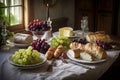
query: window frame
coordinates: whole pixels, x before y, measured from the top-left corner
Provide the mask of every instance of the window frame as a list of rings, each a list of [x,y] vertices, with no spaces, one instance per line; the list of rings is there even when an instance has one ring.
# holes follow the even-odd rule
[[[21,5],[10,6],[10,5],[3,7],[4,8],[9,8],[10,10],[11,7],[15,7],[20,6],[22,10],[21,16],[22,14],[22,19],[21,24],[12,25],[8,25],[7,29],[11,31],[16,32],[20,30],[24,29],[24,0],[21,0]],[[10,19],[9,20],[10,22]]]
[[[34,0],[22,0],[23,7],[21,8],[23,9],[22,14],[23,15],[22,18],[22,24],[9,26],[6,28],[9,30],[16,33],[17,32],[23,32],[28,30],[28,27],[27,29],[29,22],[31,22],[34,18],[34,6],[33,8],[34,4]],[[31,5],[32,5],[32,6],[31,7]]]
[[[28,25],[34,18],[34,6],[33,8],[34,4],[34,0],[23,0],[23,24],[19,25],[12,26],[12,27],[8,27],[10,31],[19,32],[29,31],[28,30]],[[12,28],[13,26],[15,28]],[[32,6],[31,7],[31,5],[32,5]]]
[[[21,1],[22,5],[22,24],[15,25],[9,26],[8,27],[9,30],[14,32],[18,32],[24,29],[24,0],[21,0],[22,2]]]

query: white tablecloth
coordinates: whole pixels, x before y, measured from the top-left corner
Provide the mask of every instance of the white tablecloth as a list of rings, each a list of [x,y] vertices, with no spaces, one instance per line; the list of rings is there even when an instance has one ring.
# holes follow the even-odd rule
[[[30,70],[21,70],[16,68],[10,64],[7,60],[8,57],[12,54],[13,54],[16,49],[12,49],[8,51],[0,51],[0,80],[96,80],[103,75],[103,73],[107,71],[108,69],[117,58],[119,55],[119,53],[120,51],[107,51],[108,57],[108,58],[105,62],[97,64],[82,64],[83,65],[88,67],[90,68],[87,68],[82,66],[81,67],[81,62],[80,65],[78,65],[71,63],[64,63],[60,60],[56,60],[56,66],[53,66],[52,70],[50,71],[46,71],[48,67],[48,62],[47,62],[39,67],[39,68],[34,69]],[[90,69],[91,68],[93,69]]]

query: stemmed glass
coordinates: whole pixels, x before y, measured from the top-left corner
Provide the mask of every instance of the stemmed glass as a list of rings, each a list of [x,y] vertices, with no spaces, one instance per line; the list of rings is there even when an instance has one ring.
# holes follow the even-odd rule
[[[49,40],[52,36],[52,24],[51,26],[52,22],[50,19],[50,16],[47,21],[47,25],[51,28],[49,30],[45,31],[44,35],[40,38],[42,39]]]
[[[32,31],[33,35],[37,38],[34,40],[38,39],[42,39],[49,40],[50,39],[52,35],[51,30],[52,32],[52,27],[51,24],[52,22],[49,17],[48,19],[45,26],[42,26],[42,28],[46,28],[48,30],[44,30],[40,29],[42,30],[37,29],[34,31]],[[39,26],[35,26],[37,27],[41,26],[40,24]]]
[[[45,31],[41,31],[43,30],[39,31],[35,30],[37,31],[32,31],[33,36],[35,37],[34,40],[38,39],[42,39],[40,38],[44,35]]]
[[[88,17],[86,16],[82,18],[84,19],[81,20],[81,24],[82,34],[83,39],[85,36],[86,31],[88,31]]]

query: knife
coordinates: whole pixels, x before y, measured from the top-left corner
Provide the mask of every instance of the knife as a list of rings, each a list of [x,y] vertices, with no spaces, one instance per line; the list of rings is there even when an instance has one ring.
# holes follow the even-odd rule
[[[90,69],[91,70],[96,68],[93,66],[91,66],[79,63],[72,60],[67,60],[67,62],[80,66],[84,67],[82,68]]]

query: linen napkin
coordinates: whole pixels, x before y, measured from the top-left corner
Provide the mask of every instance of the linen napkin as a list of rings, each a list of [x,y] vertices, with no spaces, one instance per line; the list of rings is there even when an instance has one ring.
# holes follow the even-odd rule
[[[7,60],[6,62],[6,58],[9,57],[9,54],[3,54],[5,55],[0,54],[0,58],[4,57],[3,58],[5,59],[0,59],[1,60],[0,65],[0,69],[3,69],[1,70],[0,71],[1,75],[2,73],[2,78],[0,80],[81,80],[79,79],[84,80],[97,80],[103,73],[104,75],[104,72],[108,70],[108,69],[117,58],[119,55],[119,53],[120,51],[107,51],[108,59],[104,62],[103,62],[96,64],[86,64],[78,63],[74,62],[76,63],[69,62],[69,58],[68,61],[67,59],[68,63],[65,63],[61,60],[60,59],[56,60],[56,66],[53,66],[51,71],[47,72],[48,64],[46,63],[38,68],[30,70],[24,70],[16,69],[16,67],[12,66]],[[86,68],[88,67],[89,67],[93,68],[92,69]],[[83,64],[84,66],[82,66]],[[85,66],[86,66],[88,66],[86,67]]]

